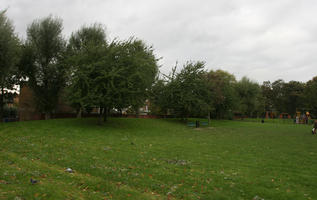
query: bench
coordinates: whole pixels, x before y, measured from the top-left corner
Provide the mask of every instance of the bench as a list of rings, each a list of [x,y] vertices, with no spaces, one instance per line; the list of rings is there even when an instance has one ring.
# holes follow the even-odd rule
[[[3,120],[2,121],[6,123],[9,122],[14,122],[19,121],[18,118],[3,118]]]
[[[188,121],[187,126],[192,127],[196,127],[196,123],[194,122],[189,122]]]
[[[203,126],[208,126],[210,124],[207,122],[201,122],[200,124]]]
[[[210,124],[207,122],[203,122],[197,121],[195,122],[188,122],[187,125],[189,127],[196,127],[196,128],[200,126],[207,126]]]

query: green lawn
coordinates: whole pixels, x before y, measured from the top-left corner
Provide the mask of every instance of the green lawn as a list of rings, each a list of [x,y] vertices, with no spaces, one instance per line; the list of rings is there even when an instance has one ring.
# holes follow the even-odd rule
[[[317,199],[317,136],[311,136],[311,126],[288,124],[243,122],[233,121],[212,121],[212,127],[208,127],[199,129],[191,128],[175,120],[139,119],[124,119],[114,118],[102,126],[97,125],[97,119],[73,119],[25,122],[0,124],[0,199],[154,199],[286,199]],[[64,172],[67,167],[74,169],[74,173]],[[31,178],[40,181],[34,184],[29,183]]]

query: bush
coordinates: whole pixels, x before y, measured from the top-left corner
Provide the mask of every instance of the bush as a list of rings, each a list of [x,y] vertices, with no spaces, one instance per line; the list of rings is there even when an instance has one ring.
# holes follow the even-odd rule
[[[16,118],[18,115],[18,111],[17,107],[11,107],[5,106],[4,109],[3,117],[6,118]]]

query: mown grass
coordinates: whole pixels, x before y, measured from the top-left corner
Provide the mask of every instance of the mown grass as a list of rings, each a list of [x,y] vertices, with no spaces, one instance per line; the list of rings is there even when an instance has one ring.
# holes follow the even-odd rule
[[[273,118],[266,119],[264,118],[242,118],[240,119],[236,119],[236,121],[250,122],[254,122],[261,123],[262,120],[264,120],[264,123],[270,123],[287,124],[295,124],[294,120],[296,119],[289,119]],[[309,119],[307,124],[310,125],[312,125],[313,124],[315,119]]]
[[[311,127],[306,125],[281,124],[227,121],[212,121],[211,127],[197,129],[188,127],[184,124],[174,120],[140,119],[124,119],[114,118],[102,126],[97,125],[97,119],[71,119],[23,122],[0,124],[0,199],[160,199],[317,199],[317,137],[310,134]],[[74,170],[73,174],[64,171],[69,167]],[[31,178],[40,181],[34,184],[30,183]]]

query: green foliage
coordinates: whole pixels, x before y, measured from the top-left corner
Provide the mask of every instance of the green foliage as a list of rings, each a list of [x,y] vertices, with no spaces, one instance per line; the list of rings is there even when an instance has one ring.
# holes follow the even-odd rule
[[[261,92],[260,87],[257,83],[253,82],[244,76],[240,81],[238,81],[236,85],[236,89],[239,99],[239,104],[238,111],[244,115],[252,117],[262,112],[264,112],[264,108],[262,103],[261,102]]]
[[[211,96],[211,92],[208,87],[207,82],[206,73],[204,70],[204,62],[187,62],[179,73],[176,73],[176,66],[165,84],[163,81],[158,81],[154,87],[153,92],[154,98],[152,99],[154,104],[160,106],[161,110],[165,111],[169,110],[173,114],[180,117],[185,118],[192,116],[207,116],[212,109]]]
[[[305,103],[304,100],[304,94],[305,84],[302,83],[297,81],[291,81],[287,83],[286,83],[283,88],[284,96],[283,100],[285,109],[286,112],[292,115],[294,115],[297,110],[302,111],[306,111],[304,108]]]
[[[211,113],[212,117],[220,119],[226,118],[230,118],[233,116],[233,112],[237,107],[238,97],[235,88],[236,80],[233,74],[231,74],[225,71],[219,70],[215,71],[212,70],[207,73],[208,85],[212,93],[212,98],[209,100],[213,102],[214,111]]]
[[[157,78],[157,79],[151,89],[150,102],[151,102],[150,106],[151,114],[158,115],[165,115],[169,114],[170,103],[170,91],[167,90],[171,88],[168,88],[166,81],[162,80]]]
[[[316,119],[317,115],[317,77],[312,78],[314,79],[308,81],[306,85],[306,87],[304,91],[304,95],[305,105],[308,111],[310,111],[314,118],[315,117]]]
[[[0,11],[0,86],[5,88],[8,89],[13,89],[14,84],[18,83],[16,79],[17,75],[17,64],[19,60],[20,47],[20,43],[18,38],[14,32],[14,28],[11,21],[6,17],[5,12],[6,11],[2,11],[1,13]]]
[[[65,46],[65,42],[62,35],[62,20],[58,18],[54,18],[50,16],[45,18],[33,21],[33,22],[27,29],[27,39],[24,46],[21,64],[21,69],[24,73],[24,75],[28,81],[28,84],[35,94],[35,100],[39,111],[45,113],[47,118],[53,112],[57,104],[61,90],[65,85],[65,74],[67,70],[64,63]]]
[[[95,24],[90,27],[83,27],[78,31],[72,34],[69,40],[69,43],[67,47],[67,63],[69,67],[68,92],[68,98],[71,103],[75,108],[80,109],[93,106],[98,105],[97,101],[93,92],[94,87],[93,82],[97,75],[96,69],[96,65],[100,64],[103,60],[103,58],[106,54],[106,50],[105,47],[107,46],[106,37],[104,30],[101,25]]]
[[[5,12],[7,11],[0,11],[0,119],[2,119],[4,103],[4,96],[6,91],[14,89],[14,85],[18,83],[18,70],[17,63],[19,62],[20,54],[20,42],[18,38],[14,32],[14,28],[11,21],[6,17]]]
[[[287,83],[280,79],[276,81],[274,81],[271,85],[269,82],[265,82],[262,87],[262,93],[266,100],[267,104],[267,109],[272,110],[276,110],[280,112],[285,112],[294,115],[297,110],[301,111],[305,110],[305,100],[304,96],[305,84],[295,81],[291,81]]]
[[[100,94],[101,104],[109,108],[115,108],[122,109],[131,106],[137,108],[144,104],[145,100],[148,96],[148,92],[154,81],[158,70],[157,61],[153,53],[153,48],[147,46],[143,41],[131,38],[130,40],[120,42],[115,41],[110,44],[108,48],[108,54],[104,58],[103,63],[98,70],[98,77],[96,78],[94,83],[95,87],[95,93]]]
[[[18,108],[16,107],[12,107],[4,106],[3,113],[3,117],[6,118],[16,118],[18,115]]]
[[[261,86],[261,91],[263,99],[264,107],[265,111],[272,111],[274,108],[274,100],[275,96],[273,95],[273,91],[271,82],[269,81],[264,81],[262,85]]]
[[[145,100],[148,96],[148,92],[154,81],[157,73],[157,60],[154,55],[152,47],[148,47],[143,41],[131,38],[125,41],[114,41],[107,45],[105,32],[100,25],[94,25],[90,27],[84,27],[80,30],[72,35],[68,47],[68,62],[71,68],[69,86],[70,96],[70,100],[74,106],[81,108],[87,106],[95,106],[105,108],[105,114],[107,114],[107,110],[114,108],[120,109],[130,107],[137,108],[144,104]]]
[[[45,113],[47,117],[53,112],[61,95],[61,91],[67,87],[66,91],[70,104],[78,110],[83,110],[87,108],[100,107],[107,111],[113,108],[120,110],[127,107],[132,111],[136,111],[144,104],[145,100],[151,98],[151,109],[154,114],[172,114],[183,117],[194,116],[203,116],[210,112],[212,117],[219,118],[225,118],[232,117],[233,112],[238,112],[250,116],[256,116],[265,111],[286,112],[293,115],[296,111],[310,111],[317,116],[317,111],[315,99],[315,78],[306,84],[295,81],[285,82],[281,79],[273,82],[266,81],[260,86],[245,78],[238,82],[232,74],[221,70],[206,72],[202,69],[205,64],[201,62],[188,62],[178,74],[174,68],[171,75],[161,80],[157,78],[158,68],[156,59],[152,47],[147,45],[141,40],[133,38],[123,41],[116,40],[108,42],[103,26],[99,24],[94,24],[90,26],[84,26],[79,30],[71,35],[67,46],[62,34],[62,20],[51,16],[33,21],[27,30],[27,38],[24,44],[20,46],[20,42],[14,31],[14,27],[3,10],[0,15],[0,118],[3,110],[5,93],[12,89],[18,84],[22,77],[33,90],[37,107],[40,112]]]

